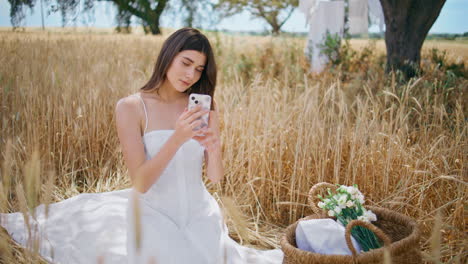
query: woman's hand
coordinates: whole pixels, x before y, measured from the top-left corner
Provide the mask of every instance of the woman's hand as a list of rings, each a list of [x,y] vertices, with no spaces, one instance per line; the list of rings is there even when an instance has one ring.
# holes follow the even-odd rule
[[[218,113],[216,109],[211,111],[210,112],[208,126],[208,127],[201,130],[196,134],[204,134],[204,136],[195,136],[194,139],[198,141],[200,144],[204,146],[208,153],[212,153],[220,150],[221,145],[220,142],[219,121],[218,117]]]
[[[185,143],[188,140],[195,137],[200,131],[193,129],[202,124],[203,120],[196,120],[201,116],[209,112],[209,110],[203,110],[200,105],[190,110],[185,109],[183,113],[181,114],[176,122],[174,136],[178,139],[181,144]]]
[[[212,181],[210,182],[216,183],[222,180],[224,174],[224,170],[222,158],[219,125],[218,113],[216,104],[213,100],[214,106],[214,111],[210,112],[208,127],[201,131],[206,136],[197,136],[193,138],[199,141],[205,148],[205,155],[206,169],[207,177]]]
[[[201,133],[205,134],[203,135],[205,136],[195,136],[194,139],[198,141],[202,146],[204,146],[208,154],[212,153],[220,149],[220,144],[219,135],[211,128],[206,128],[201,130]]]

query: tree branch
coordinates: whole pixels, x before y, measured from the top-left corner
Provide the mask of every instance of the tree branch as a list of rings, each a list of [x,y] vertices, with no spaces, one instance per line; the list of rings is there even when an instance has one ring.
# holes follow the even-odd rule
[[[292,14],[294,10],[294,8],[291,8],[290,12],[288,14],[284,20],[282,20],[284,21],[280,23],[279,28],[281,28],[284,24],[290,17]]]
[[[124,9],[129,11],[130,12],[134,15],[142,19],[148,18],[147,17],[145,13],[130,5],[129,4],[127,1],[123,0],[95,0],[97,1],[108,2],[112,2],[120,6]]]

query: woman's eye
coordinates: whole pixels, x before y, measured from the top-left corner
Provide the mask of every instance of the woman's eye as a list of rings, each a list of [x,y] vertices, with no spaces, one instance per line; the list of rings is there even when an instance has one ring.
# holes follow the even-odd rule
[[[199,72],[202,73],[203,71],[203,69],[199,70],[201,69],[195,69]]]
[[[185,62],[182,63],[186,66],[189,66],[189,64]]]

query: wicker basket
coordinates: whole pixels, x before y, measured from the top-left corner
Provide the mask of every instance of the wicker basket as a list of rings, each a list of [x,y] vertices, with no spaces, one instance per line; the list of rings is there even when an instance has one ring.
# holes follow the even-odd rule
[[[366,207],[374,212],[377,216],[377,220],[371,224],[357,220],[353,220],[347,225],[345,238],[347,244],[353,255],[324,255],[301,250],[297,248],[295,237],[295,232],[298,222],[304,220],[328,218],[315,204],[316,192],[325,187],[336,188],[336,186],[328,183],[320,183],[313,186],[309,193],[309,202],[314,214],[301,219],[286,228],[280,242],[284,257],[283,264],[346,264],[364,264],[384,263],[384,252],[388,252],[392,263],[395,264],[418,264],[423,262],[420,254],[419,243],[420,233],[417,225],[415,221],[408,217],[390,210],[382,208],[370,206]],[[356,225],[361,225],[373,231],[384,243],[384,247],[357,254],[351,242],[350,233],[351,228]]]

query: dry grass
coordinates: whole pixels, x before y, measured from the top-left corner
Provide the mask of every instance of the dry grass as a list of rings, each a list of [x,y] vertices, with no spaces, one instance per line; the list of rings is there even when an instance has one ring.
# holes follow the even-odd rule
[[[426,41],[423,46],[422,51],[423,54],[427,53],[430,49],[435,48],[442,50],[447,50],[449,59],[455,61],[468,61],[468,45],[466,42],[458,41],[432,40],[434,41]],[[354,48],[359,50],[369,46],[369,40],[363,39],[354,39],[350,41],[353,47]],[[376,47],[378,51],[383,53],[386,51],[385,42],[384,40],[374,40],[376,43]]]
[[[444,72],[430,62],[424,63],[426,75],[407,84],[400,84],[395,76],[384,78],[380,42],[364,64],[355,63],[355,72],[342,79],[343,73],[334,71],[315,76],[306,75],[307,65],[302,55],[304,40],[263,37],[234,37],[210,34],[219,65],[220,80],[216,95],[221,111],[223,149],[226,174],[222,183],[215,185],[206,182],[210,192],[215,193],[228,212],[238,207],[244,215],[231,213],[230,230],[234,238],[259,248],[276,247],[283,228],[311,212],[307,202],[307,192],[313,184],[323,181],[345,184],[357,183],[371,204],[388,208],[413,217],[419,222],[423,232],[422,246],[427,258],[453,263],[464,263],[467,259],[465,201],[467,197],[467,167],[466,78],[449,79]],[[60,201],[83,192],[102,192],[130,187],[119,149],[113,117],[114,107],[118,99],[136,91],[149,77],[163,37],[132,35],[63,34],[32,32],[16,33],[0,32],[0,134],[0,151],[2,164],[1,211],[23,211],[40,203]],[[32,257],[11,243],[1,239],[0,250],[19,263],[33,263]],[[450,56],[462,56],[467,61],[468,45],[460,45]],[[431,230],[436,222],[441,232]],[[364,44],[352,41],[356,49]],[[436,221],[436,212],[440,212],[440,221]],[[235,226],[236,219],[245,219]]]

